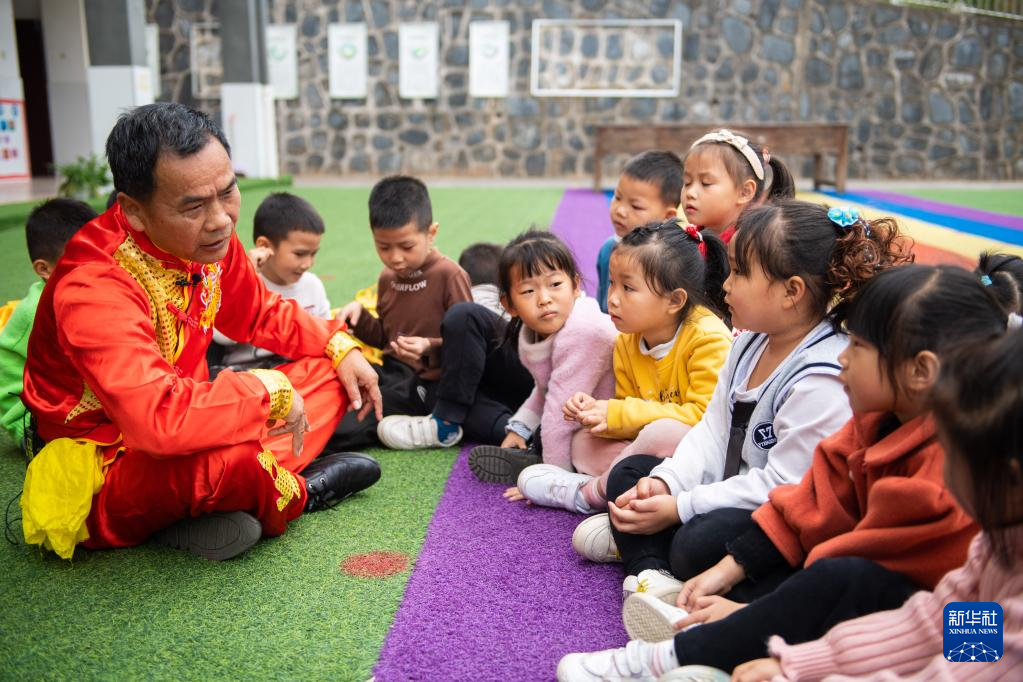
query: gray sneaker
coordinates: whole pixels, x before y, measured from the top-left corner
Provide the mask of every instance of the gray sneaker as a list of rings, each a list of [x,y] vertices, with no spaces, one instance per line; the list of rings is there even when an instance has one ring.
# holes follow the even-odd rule
[[[217,561],[229,559],[243,553],[257,542],[262,534],[261,524],[256,518],[245,512],[238,511],[224,513],[216,512],[180,521],[154,534],[150,539],[155,543],[187,551],[203,558]]]
[[[540,463],[541,457],[530,450],[526,450],[514,448],[503,448],[491,445],[476,446],[471,450],[468,459],[469,468],[479,480],[490,483],[515,484],[521,471],[529,466]]]

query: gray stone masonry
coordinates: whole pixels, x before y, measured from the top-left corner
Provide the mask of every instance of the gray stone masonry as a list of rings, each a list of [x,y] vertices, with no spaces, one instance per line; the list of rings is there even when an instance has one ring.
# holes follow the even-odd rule
[[[870,0],[575,0],[269,0],[269,21],[298,24],[300,98],[277,103],[281,171],[288,174],[378,175],[401,171],[420,174],[509,177],[584,176],[592,172],[593,125],[604,123],[721,122],[741,129],[742,123],[806,121],[850,123],[850,174],[851,178],[1023,179],[1023,23]],[[610,19],[667,18],[683,21],[682,93],[676,98],[533,98],[529,90],[531,24],[537,18]],[[148,19],[159,25],[163,97],[220,113],[217,99],[193,100],[188,42],[191,23],[215,21],[218,0],[147,0]],[[398,97],[398,24],[431,20],[440,24],[440,92],[437,100],[405,100]],[[504,99],[479,99],[468,97],[468,39],[471,20],[510,21],[510,96]],[[327,25],[336,22],[366,22],[368,30],[369,96],[364,100],[331,100],[328,92]],[[616,41],[563,38],[562,52],[576,51],[606,75],[629,57]],[[669,67],[670,45],[657,44],[642,79],[662,84]],[[807,175],[807,159],[788,159],[795,173]],[[604,172],[614,178],[624,159],[611,158]]]

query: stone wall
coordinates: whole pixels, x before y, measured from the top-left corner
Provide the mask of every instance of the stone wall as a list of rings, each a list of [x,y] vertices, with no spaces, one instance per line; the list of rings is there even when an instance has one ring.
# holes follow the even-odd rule
[[[1023,178],[1023,23],[867,0],[739,0],[670,2],[665,0],[269,0],[270,22],[298,24],[300,98],[277,103],[281,171],[292,174],[381,174],[399,171],[426,174],[521,177],[583,176],[592,172],[592,126],[601,123],[721,122],[739,128],[742,123],[802,121],[847,122],[851,125],[849,175],[854,178]],[[683,21],[682,94],[677,98],[533,98],[529,93],[531,22],[538,18],[665,18]],[[147,0],[150,20],[160,25],[163,97],[219,112],[217,100],[193,101],[187,39],[191,22],[216,20],[217,0]],[[511,27],[511,93],[507,99],[468,98],[468,32],[472,20],[505,20]],[[411,21],[440,22],[440,94],[437,100],[403,100],[398,97],[398,24]],[[335,22],[366,22],[369,34],[369,98],[355,101],[330,100],[327,82],[327,24]],[[611,67],[621,53],[602,48],[593,60]],[[606,170],[613,178],[622,161],[615,158]],[[791,159],[794,170],[806,172],[805,160]]]

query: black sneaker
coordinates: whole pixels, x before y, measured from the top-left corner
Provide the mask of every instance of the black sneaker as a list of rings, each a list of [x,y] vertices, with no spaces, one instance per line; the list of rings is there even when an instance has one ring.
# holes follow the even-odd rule
[[[218,561],[232,558],[247,550],[257,542],[263,534],[260,522],[255,517],[245,512],[237,511],[228,513],[216,512],[183,520],[154,534],[150,540],[159,544],[184,550],[206,559]]]
[[[381,473],[379,463],[372,457],[359,453],[337,453],[323,455],[313,460],[300,474],[305,477],[308,497],[304,512],[320,511],[334,507],[347,497],[369,487],[379,480]]]
[[[541,462],[541,457],[532,451],[514,448],[503,448],[491,445],[476,446],[471,450],[468,459],[469,468],[479,480],[490,483],[500,483],[515,484],[520,472],[527,467]]]

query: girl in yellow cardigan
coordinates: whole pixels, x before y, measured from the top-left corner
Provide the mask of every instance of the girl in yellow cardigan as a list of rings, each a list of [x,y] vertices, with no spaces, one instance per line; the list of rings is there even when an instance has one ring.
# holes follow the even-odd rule
[[[585,393],[577,393],[564,404],[564,418],[584,426],[574,436],[572,451],[584,453],[587,471],[602,473],[592,476],[542,464],[524,468],[517,481],[520,495],[536,504],[597,511],[606,508],[606,475],[617,460],[638,453],[669,457],[686,432],[702,418],[731,345],[732,334],[719,316],[724,309],[722,284],[728,273],[726,246],[716,236],[671,222],[643,226],[626,235],[611,254],[608,309],[619,335],[614,347],[615,399],[597,400]]]

